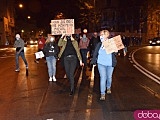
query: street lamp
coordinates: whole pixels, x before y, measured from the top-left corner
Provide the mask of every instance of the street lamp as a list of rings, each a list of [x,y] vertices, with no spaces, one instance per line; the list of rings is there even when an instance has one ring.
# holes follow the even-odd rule
[[[19,4],[19,8],[23,8],[23,4]]]
[[[84,29],[83,32],[84,33],[86,34],[87,33],[87,29]]]
[[[30,16],[26,17],[29,19],[32,17]]]

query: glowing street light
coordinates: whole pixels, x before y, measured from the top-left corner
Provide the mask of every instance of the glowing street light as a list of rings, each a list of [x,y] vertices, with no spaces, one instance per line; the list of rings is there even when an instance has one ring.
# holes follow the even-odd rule
[[[22,28],[21,32],[24,33],[24,30]]]
[[[29,19],[32,17],[30,16],[26,17]]]
[[[83,33],[87,33],[87,29],[85,29],[84,28]]]
[[[19,4],[19,8],[23,8],[23,4]]]

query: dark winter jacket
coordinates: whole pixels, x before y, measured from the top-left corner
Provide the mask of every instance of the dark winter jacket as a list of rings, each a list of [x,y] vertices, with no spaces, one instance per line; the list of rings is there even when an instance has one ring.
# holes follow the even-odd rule
[[[54,56],[56,58],[58,58],[59,48],[57,44],[58,43],[53,42],[49,42],[45,44],[43,52],[44,52],[45,56],[45,57]]]

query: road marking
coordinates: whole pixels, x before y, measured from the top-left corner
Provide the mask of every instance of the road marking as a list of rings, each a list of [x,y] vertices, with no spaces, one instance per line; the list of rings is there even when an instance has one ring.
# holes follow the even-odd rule
[[[83,72],[83,68],[82,68],[79,79],[77,85],[74,96],[72,104],[70,110],[68,117],[68,120],[69,120],[73,119],[75,108],[77,103],[79,90],[82,79]]]
[[[156,79],[141,69],[135,65],[132,65],[142,73],[157,83],[160,84],[160,81]]]
[[[132,65],[136,68],[142,73],[157,83],[160,84],[160,77],[159,77],[146,69],[139,64],[134,58],[134,54],[139,50],[143,48],[140,48],[136,50],[132,53],[132,61],[133,61],[135,65]]]
[[[91,118],[90,119],[91,113],[91,108],[93,97],[93,93],[94,79],[94,71],[95,65],[93,65],[91,75],[90,85],[88,97],[87,102],[87,107],[86,111],[85,120],[90,120]]]

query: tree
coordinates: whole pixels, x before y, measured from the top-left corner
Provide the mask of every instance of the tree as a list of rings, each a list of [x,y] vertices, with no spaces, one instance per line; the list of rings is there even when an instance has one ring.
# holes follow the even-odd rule
[[[100,23],[101,17],[100,11],[99,11],[95,9],[95,5],[88,0],[79,0],[79,2],[78,6],[80,10],[79,24],[84,28],[88,28],[90,32],[91,31],[94,31],[98,29],[98,24]]]

